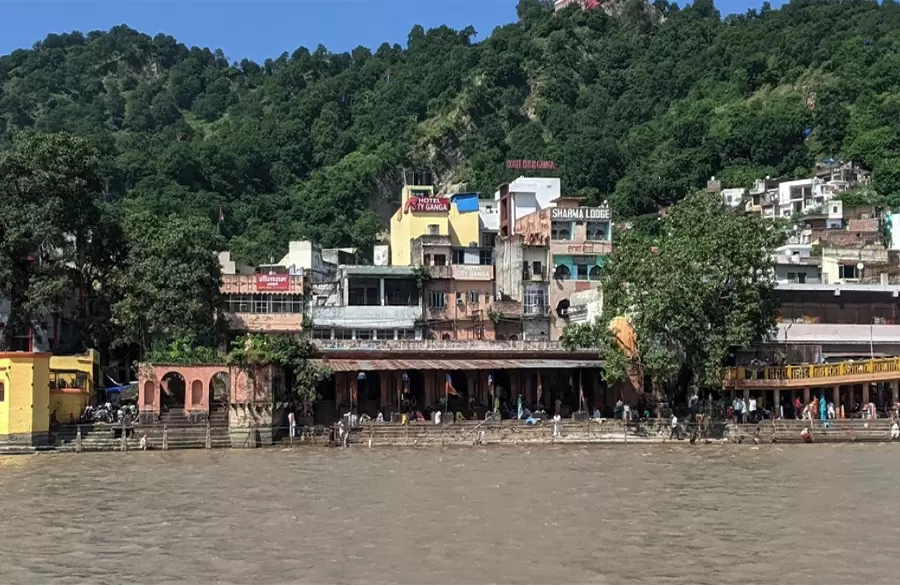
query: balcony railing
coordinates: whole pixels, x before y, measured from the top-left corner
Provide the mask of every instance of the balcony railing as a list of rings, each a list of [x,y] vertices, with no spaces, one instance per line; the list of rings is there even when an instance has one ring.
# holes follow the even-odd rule
[[[794,365],[782,366],[760,367],[739,367],[726,369],[724,378],[726,382],[738,382],[746,380],[758,380],[781,381],[793,380],[826,381],[854,375],[872,375],[900,373],[900,358],[881,359],[853,362],[845,362],[829,364]]]
[[[313,339],[314,344],[322,351],[337,350],[381,350],[423,352],[431,351],[448,353],[499,352],[536,352],[563,353],[568,351],[557,341],[517,341],[495,340],[342,340],[325,340]]]

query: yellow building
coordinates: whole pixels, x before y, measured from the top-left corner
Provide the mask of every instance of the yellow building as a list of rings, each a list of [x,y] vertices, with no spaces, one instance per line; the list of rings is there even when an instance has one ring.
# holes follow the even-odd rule
[[[478,209],[478,195],[473,193],[453,195],[449,197],[435,196],[434,187],[417,185],[403,187],[401,206],[391,219],[390,229],[391,263],[395,266],[412,266],[412,240],[424,235],[449,236],[452,246],[459,247],[479,246],[481,232]],[[449,257],[446,263],[450,263]]]
[[[5,443],[34,446],[46,445],[49,439],[50,353],[9,352],[0,354],[0,443]]]
[[[89,350],[86,354],[73,356],[53,356],[50,360],[50,413],[55,412],[58,422],[66,424],[79,417],[89,403],[95,386],[95,375],[98,370],[99,354],[94,350]]]

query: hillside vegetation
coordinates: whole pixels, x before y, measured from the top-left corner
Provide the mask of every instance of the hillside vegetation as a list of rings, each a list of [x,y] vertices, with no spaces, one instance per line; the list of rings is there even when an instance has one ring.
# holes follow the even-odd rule
[[[818,157],[852,158],[874,170],[875,187],[889,197],[900,192],[900,9],[895,1],[792,2],[779,10],[764,9],[723,19],[709,0],[698,0],[686,10],[666,3],[627,2],[617,15],[571,8],[556,15],[540,0],[520,0],[518,22],[492,31],[413,28],[405,47],[390,45],[338,54],[303,48],[262,62],[230,62],[221,51],[186,47],[165,34],[152,38],[122,25],[109,31],[51,35],[31,48],[0,58],[0,143],[7,145],[16,131],[72,132],[97,147],[106,201],[136,213],[199,215],[214,224],[222,211],[221,233],[238,259],[256,263],[281,256],[288,238],[312,237],[325,245],[350,244],[369,247],[399,195],[397,188],[403,168],[431,168],[443,185],[465,183],[469,189],[490,192],[511,176],[502,163],[509,158],[555,159],[567,191],[610,201],[618,217],[642,215],[679,200],[715,174],[736,187],[762,175],[792,176],[807,173]]]

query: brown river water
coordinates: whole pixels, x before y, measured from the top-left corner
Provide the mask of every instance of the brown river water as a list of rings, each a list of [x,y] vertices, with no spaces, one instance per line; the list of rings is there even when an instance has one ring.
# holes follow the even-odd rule
[[[831,585],[900,583],[900,445],[690,446],[681,444],[500,449],[370,450],[355,446],[347,450],[182,451],[44,455],[0,458],[0,585],[91,584],[422,584],[748,584]]]

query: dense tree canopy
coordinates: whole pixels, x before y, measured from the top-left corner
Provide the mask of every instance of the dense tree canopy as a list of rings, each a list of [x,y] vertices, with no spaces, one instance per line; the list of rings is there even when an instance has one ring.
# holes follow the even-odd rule
[[[721,368],[729,351],[766,338],[774,329],[777,309],[772,254],[785,237],[782,227],[757,215],[736,214],[726,209],[716,196],[701,193],[691,195],[673,208],[671,213],[659,221],[658,236],[635,230],[623,233],[603,275],[604,315],[596,323],[567,327],[563,341],[570,346],[600,347],[607,362],[607,377],[611,380],[622,380],[630,366],[652,377],[656,389],[674,398],[690,384],[719,388],[721,383]],[[611,318],[625,316],[635,330],[637,345],[634,355],[624,356],[622,347],[609,331]]]
[[[818,157],[853,157],[873,169],[878,186],[900,199],[897,176],[900,129],[900,9],[895,1],[794,1],[779,10],[764,9],[722,19],[710,0],[698,0],[684,10],[663,0],[648,5],[627,0],[614,15],[571,8],[554,15],[547,1],[521,0],[518,23],[482,32],[477,44],[475,29],[413,28],[404,47],[385,44],[374,50],[361,47],[343,55],[303,48],[264,61],[231,63],[220,51],[186,47],[167,35],[150,37],[123,26],[108,31],[51,35],[31,48],[0,58],[0,143],[8,146],[14,130],[69,131],[96,146],[102,197],[116,206],[128,198],[161,215],[188,213],[215,221],[223,208],[222,233],[237,258],[257,263],[282,254],[288,238],[313,237],[325,244],[369,245],[396,201],[401,168],[432,168],[443,184],[466,182],[469,188],[489,192],[512,175],[502,167],[505,158],[556,159],[567,189],[610,200],[618,217],[646,214],[686,196],[714,174],[736,184],[764,174],[787,176],[806,172]]]

